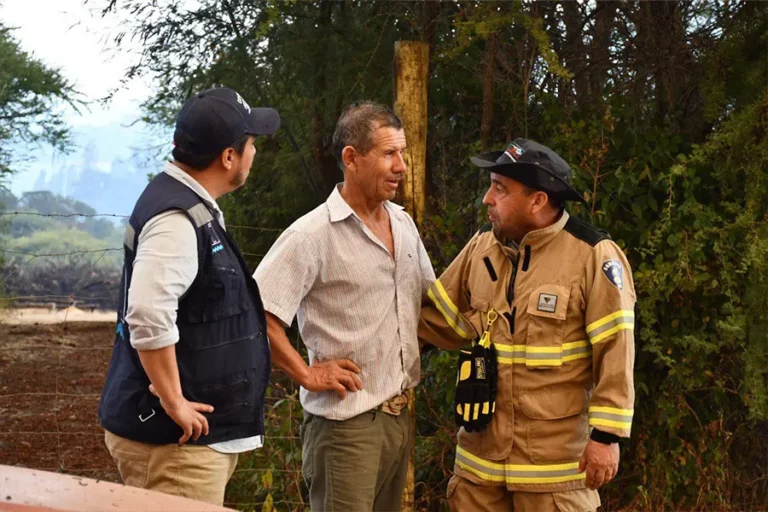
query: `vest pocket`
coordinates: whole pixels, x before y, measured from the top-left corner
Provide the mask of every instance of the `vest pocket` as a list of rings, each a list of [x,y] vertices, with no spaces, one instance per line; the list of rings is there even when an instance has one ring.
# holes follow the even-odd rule
[[[200,323],[209,322],[236,315],[247,310],[250,304],[244,279],[237,271],[229,267],[217,266],[210,266],[201,278],[202,291],[189,298],[191,302],[189,305],[187,319],[189,323]]]
[[[245,423],[249,423],[254,421],[255,396],[251,396],[251,383],[254,377],[253,372],[246,371],[212,382],[198,384],[188,391],[189,400],[214,405],[214,413],[205,413],[211,425],[223,425]]]
[[[528,316],[528,326],[526,336],[525,356],[526,368],[534,370],[550,370],[563,365],[562,350],[566,317],[570,292],[570,288],[561,285],[550,284],[537,287],[529,297],[527,312]]]
[[[537,464],[542,463],[575,462],[579,460],[587,441],[588,431],[586,408],[589,393],[580,386],[559,386],[538,391],[522,392],[519,397],[520,410],[525,418],[527,446],[531,461]]]

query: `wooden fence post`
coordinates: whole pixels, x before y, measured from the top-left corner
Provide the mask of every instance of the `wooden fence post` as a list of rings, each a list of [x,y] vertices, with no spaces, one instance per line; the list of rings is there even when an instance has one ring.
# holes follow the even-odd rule
[[[408,169],[403,184],[400,197],[406,209],[420,229],[424,218],[426,186],[427,94],[428,78],[429,44],[417,41],[397,41],[395,45],[394,62],[394,111],[403,122],[407,145],[404,159]],[[416,428],[415,392],[410,390],[408,396],[408,406],[411,417],[411,442],[407,481],[403,496],[402,511],[415,511],[415,459],[414,447]]]

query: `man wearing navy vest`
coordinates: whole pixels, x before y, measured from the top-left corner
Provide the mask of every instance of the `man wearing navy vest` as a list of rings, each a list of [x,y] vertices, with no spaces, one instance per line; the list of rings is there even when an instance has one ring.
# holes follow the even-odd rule
[[[137,202],[126,229],[124,241],[124,263],[114,350],[98,410],[107,446],[126,484],[222,505],[225,487],[235,468],[238,454],[261,447],[263,437],[263,403],[271,367],[264,311],[258,289],[236,245],[225,229],[224,218],[215,200],[245,184],[255,153],[254,136],[274,133],[281,123],[277,112],[268,108],[251,108],[239,94],[228,88],[213,88],[194,95],[183,106],[178,116],[174,136],[173,160],[149,184]]]

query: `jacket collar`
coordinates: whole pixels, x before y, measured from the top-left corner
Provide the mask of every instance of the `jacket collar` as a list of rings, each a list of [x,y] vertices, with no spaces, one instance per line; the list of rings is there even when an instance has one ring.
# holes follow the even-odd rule
[[[224,216],[217,203],[203,186],[187,173],[171,162],[167,161],[164,167],[164,172],[189,188],[205,203],[208,208],[214,211],[220,224],[224,225]]]
[[[567,211],[563,210],[560,218],[554,224],[538,230],[532,231],[525,235],[520,244],[520,247],[529,246],[533,249],[538,249],[546,245],[558,235],[564,228],[570,217]]]
[[[502,241],[494,237],[499,246],[503,248],[507,254],[515,257],[523,246],[530,246],[531,250],[538,249],[543,247],[556,237],[564,228],[570,217],[567,211],[563,210],[560,218],[553,224],[544,228],[527,233],[519,244],[512,241],[506,244]]]

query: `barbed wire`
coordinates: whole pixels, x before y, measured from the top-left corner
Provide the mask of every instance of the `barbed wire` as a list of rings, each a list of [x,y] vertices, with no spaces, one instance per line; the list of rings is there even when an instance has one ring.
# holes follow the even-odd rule
[[[129,215],[106,213],[45,213],[35,212],[13,211],[8,212],[0,211],[0,216],[21,216],[26,215],[33,216],[57,218],[70,218],[74,217],[93,218],[101,217],[124,218],[130,218]],[[258,226],[254,226],[233,224],[227,224],[226,228],[246,229],[263,232],[281,233],[285,230],[282,228],[270,228]]]
[[[88,213],[44,213],[36,212],[14,211],[6,212],[0,212],[0,216],[19,216],[23,215],[47,217],[58,217],[62,218],[79,217],[89,218],[100,217],[129,218],[129,216],[120,214]]]
[[[0,252],[36,257],[58,257],[69,256],[79,254],[89,254],[114,251],[122,251],[124,248],[105,248],[90,250],[79,250],[62,253],[34,253],[0,248]]]
[[[60,295],[45,294],[43,295],[18,295],[11,297],[0,297],[0,301],[12,301],[32,299],[56,299],[58,298],[75,301],[98,300],[105,300],[114,298],[109,296],[77,296],[64,294]]]
[[[73,436],[93,440],[104,435],[95,417],[92,422],[79,416],[73,425],[67,418],[68,411],[80,409],[99,400],[101,394],[93,383],[75,384],[76,375],[71,374],[71,361],[107,360],[113,348],[112,338],[94,346],[77,346],[79,338],[57,335],[47,344],[45,338],[25,338],[26,327],[15,331],[22,336],[22,343],[9,343],[10,338],[0,341],[0,357],[6,361],[31,361],[49,374],[54,374],[48,385],[31,386],[29,382],[3,386],[0,392],[0,407],[9,404],[45,403],[47,411],[29,411],[34,418],[51,418],[36,431],[37,423],[17,419],[0,430],[1,438],[49,446],[52,460],[27,465],[43,470],[102,477],[106,475],[115,480],[119,479],[117,468],[104,462],[104,467],[96,468],[95,454],[86,455],[82,462],[75,462],[70,455]],[[40,294],[30,293],[0,297],[0,307],[47,309],[48,316],[58,309],[62,314],[47,320],[63,325],[78,319],[70,315],[70,309],[75,306],[111,312],[114,306],[104,308],[103,304],[114,302],[115,296],[106,296],[112,291],[119,294],[118,285],[112,277],[98,276],[95,283],[89,277],[109,252],[124,251],[124,247],[108,247],[51,252],[39,249],[0,246],[0,255],[8,254],[9,270],[0,276],[1,285],[27,267],[33,268],[46,258],[66,258],[82,256],[76,265],[80,276],[69,272],[65,293],[54,288],[42,289]],[[249,480],[248,475],[272,473],[280,476],[288,499],[297,498],[297,502],[275,499],[273,505],[287,508],[306,507],[302,494],[301,462],[283,460],[281,453],[300,451],[301,444],[298,432],[301,419],[294,419],[294,413],[299,404],[296,384],[280,369],[272,368],[273,384],[264,400],[268,408],[279,407],[280,422],[287,416],[289,425],[276,436],[267,435],[266,439],[273,442],[259,458],[255,468],[242,468],[235,471],[243,482]],[[110,218],[125,219],[130,216],[113,213],[88,213],[84,212],[50,213],[13,211],[0,213],[0,217],[12,218],[26,216],[57,218]],[[242,230],[246,233],[263,233],[275,238],[285,229],[237,224],[230,224],[225,227],[229,231]],[[39,316],[34,312],[21,312],[18,317],[7,317],[10,322],[35,322]],[[233,501],[227,501],[226,506],[242,508],[261,506],[263,502]],[[258,263],[266,254],[240,251],[250,264]],[[91,363],[74,363],[83,371],[93,371]],[[291,342],[300,351],[300,338],[297,332]],[[95,285],[93,296],[88,296],[85,290]],[[270,413],[270,421],[275,421],[274,413]],[[0,324],[7,319],[0,317]]]

